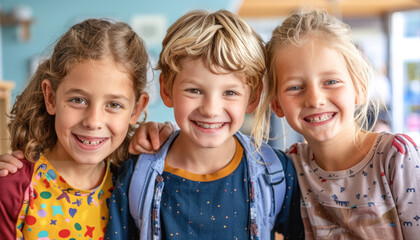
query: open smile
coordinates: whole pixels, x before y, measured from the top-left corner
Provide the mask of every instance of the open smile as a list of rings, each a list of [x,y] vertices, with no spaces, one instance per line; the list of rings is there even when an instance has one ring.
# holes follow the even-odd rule
[[[312,115],[304,118],[304,120],[310,123],[318,123],[326,121],[334,117],[335,115],[335,113],[324,113],[326,114],[316,115]]]
[[[92,146],[96,146],[100,144],[109,138],[95,138],[87,137],[76,135],[75,134],[76,139],[81,143],[83,144]]]
[[[225,123],[209,123],[194,121],[194,123],[198,126],[202,128],[209,129],[215,129],[223,127]]]

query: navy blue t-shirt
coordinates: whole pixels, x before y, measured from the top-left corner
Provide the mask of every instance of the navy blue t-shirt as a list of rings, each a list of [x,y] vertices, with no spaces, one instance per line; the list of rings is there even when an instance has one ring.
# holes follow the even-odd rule
[[[165,184],[161,203],[162,239],[249,239],[249,188],[246,161],[243,157],[243,147],[237,142],[237,149],[235,155],[230,163],[224,168],[214,173],[205,175],[194,174],[181,169],[175,169],[166,164],[163,176]]]

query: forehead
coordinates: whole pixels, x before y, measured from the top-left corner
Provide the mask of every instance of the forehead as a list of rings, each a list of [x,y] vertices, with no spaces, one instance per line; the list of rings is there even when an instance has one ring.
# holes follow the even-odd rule
[[[59,88],[80,88],[85,90],[89,90],[93,92],[106,91],[115,91],[134,92],[133,83],[131,76],[123,65],[116,63],[110,56],[105,58],[96,60],[87,60],[73,65],[68,72],[59,85]]]
[[[301,45],[288,44],[278,52],[275,62],[275,67],[278,75],[282,75],[296,71],[309,70],[316,72],[321,72],[334,69],[343,72],[347,72],[347,64],[341,53],[336,49],[332,47],[326,42],[318,38],[311,37],[304,40]]]
[[[202,59],[193,59],[185,58],[180,63],[180,71],[176,74],[175,81],[183,79],[190,79],[199,82],[211,82],[221,78],[225,79],[225,82],[229,82],[233,83],[234,82],[241,84],[248,85],[245,80],[244,74],[237,72],[229,71],[218,66],[213,66],[211,67],[206,65]]]

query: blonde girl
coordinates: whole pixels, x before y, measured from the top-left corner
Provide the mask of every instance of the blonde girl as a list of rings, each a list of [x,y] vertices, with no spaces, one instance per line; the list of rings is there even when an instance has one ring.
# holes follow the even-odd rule
[[[23,169],[2,179],[0,183],[0,226],[2,226],[2,237],[6,239],[56,239],[60,238],[73,239],[102,239],[108,220],[108,206],[115,177],[111,169],[129,157],[127,149],[132,129],[148,101],[148,95],[144,92],[148,62],[148,58],[143,42],[127,24],[103,19],[89,19],[71,27],[58,41],[50,58],[41,63],[28,85],[16,101],[11,112],[10,132],[11,132],[11,150],[23,149],[25,157],[34,161],[23,160]]]
[[[279,26],[273,32],[272,38],[267,44],[267,76],[264,97],[261,108],[256,117],[256,127],[269,126],[266,110],[271,108],[277,116],[286,118],[290,126],[304,137],[307,143],[295,143],[287,152],[296,169],[301,193],[301,212],[305,227],[305,238],[313,239],[416,239],[420,233],[420,210],[417,205],[420,201],[420,159],[418,147],[408,136],[402,134],[372,133],[367,128],[367,112],[369,104],[368,84],[372,76],[372,69],[361,52],[354,44],[349,27],[341,21],[320,10],[313,11],[293,13]],[[263,136],[268,136],[261,128],[255,128],[254,137],[261,142]]]

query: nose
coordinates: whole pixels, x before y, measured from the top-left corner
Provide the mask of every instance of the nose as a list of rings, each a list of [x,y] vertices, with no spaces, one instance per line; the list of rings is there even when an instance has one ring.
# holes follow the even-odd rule
[[[305,92],[305,106],[308,107],[318,108],[326,103],[326,100],[324,92],[317,86],[307,86],[307,88]]]
[[[100,129],[103,127],[103,123],[104,119],[103,109],[99,107],[90,106],[86,112],[86,115],[82,122],[83,126],[89,129],[94,130]]]
[[[218,115],[219,110],[221,107],[221,102],[219,101],[218,100],[217,96],[206,96],[202,101],[200,108],[200,113],[205,116],[208,117],[213,117]]]

